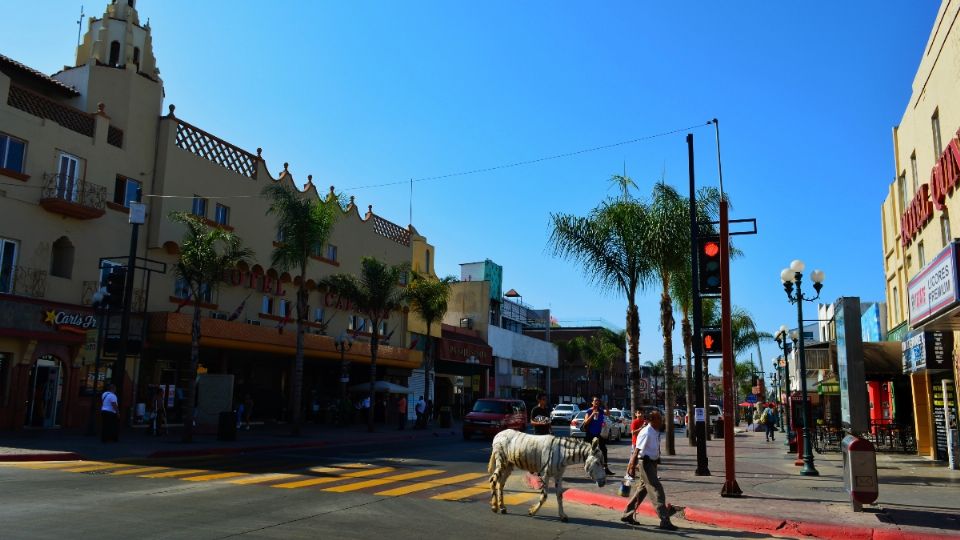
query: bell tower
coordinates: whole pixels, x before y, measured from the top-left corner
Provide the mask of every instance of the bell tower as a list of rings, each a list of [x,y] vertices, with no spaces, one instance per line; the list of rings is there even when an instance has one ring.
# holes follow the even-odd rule
[[[99,65],[130,70],[154,80],[159,80],[159,71],[156,66],[156,60],[153,53],[150,24],[141,26],[136,8],[136,0],[112,0],[100,19],[90,17],[88,29],[81,44],[77,49],[75,66],[85,65],[92,61]]]

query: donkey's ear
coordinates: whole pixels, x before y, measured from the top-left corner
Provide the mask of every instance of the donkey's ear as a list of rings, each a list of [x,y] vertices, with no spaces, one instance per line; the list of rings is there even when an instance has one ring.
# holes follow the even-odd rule
[[[592,441],[591,445],[594,450],[595,450],[598,448],[599,444],[599,438],[594,438]]]

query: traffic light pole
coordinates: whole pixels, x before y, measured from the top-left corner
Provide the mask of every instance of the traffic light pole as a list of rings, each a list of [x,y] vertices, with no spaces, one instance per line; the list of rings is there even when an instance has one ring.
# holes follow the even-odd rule
[[[694,380],[694,388],[695,410],[700,410],[705,417],[707,412],[704,398],[703,373],[703,355],[700,335],[702,324],[702,302],[699,289],[698,246],[699,226],[696,199],[693,134],[687,134],[686,139],[688,151],[690,218],[691,222],[691,260],[693,328]],[[697,450],[697,467],[694,475],[701,476],[710,476],[706,447],[706,431],[704,421],[693,414],[689,419],[694,421],[695,439]]]
[[[743,494],[737,483],[735,476],[734,410],[736,403],[734,396],[734,363],[733,359],[730,288],[729,277],[730,273],[729,268],[730,255],[729,246],[729,231],[728,204],[725,197],[721,196],[720,207],[720,235],[721,305],[721,332],[723,343],[722,354],[723,392],[724,397],[723,420],[725,460],[725,481],[721,491],[721,497],[738,497]]]
[[[122,399],[125,374],[126,360],[128,348],[131,309],[138,240],[139,227],[144,221],[144,205],[137,203],[131,203],[129,220],[132,226],[130,242],[130,247],[125,279],[121,321],[120,334],[114,372],[114,384],[116,385],[118,398]]]

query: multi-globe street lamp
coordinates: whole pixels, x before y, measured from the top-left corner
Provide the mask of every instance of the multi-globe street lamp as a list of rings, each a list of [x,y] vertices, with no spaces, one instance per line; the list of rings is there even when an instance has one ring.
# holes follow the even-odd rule
[[[790,303],[797,305],[798,333],[803,327],[803,318],[802,307],[803,301],[813,302],[818,299],[824,278],[824,271],[817,269],[810,273],[816,296],[809,298],[803,294],[801,289],[803,273],[805,266],[801,260],[793,260],[789,267],[782,270],[780,275],[784,289]],[[802,399],[801,409],[803,436],[803,467],[799,474],[806,476],[818,476],[819,473],[814,466],[811,432],[809,426],[810,417],[808,400],[804,340],[802,335],[797,335],[797,352],[799,360],[799,369]]]
[[[775,339],[782,352],[782,357],[775,361],[779,366],[783,375],[783,393],[785,396],[785,407],[783,416],[785,416],[787,436],[784,445],[789,447],[790,439],[793,435],[791,431],[792,423],[790,422],[791,408],[791,393],[789,371],[788,351],[789,350],[787,329],[785,325],[781,326],[775,335]]]
[[[778,415],[778,426],[781,433],[784,433],[784,420],[785,410],[783,395],[782,380],[780,362],[780,358],[778,357],[772,359],[773,369],[771,373],[770,373],[771,385],[774,389],[775,401],[778,405],[781,412]]]

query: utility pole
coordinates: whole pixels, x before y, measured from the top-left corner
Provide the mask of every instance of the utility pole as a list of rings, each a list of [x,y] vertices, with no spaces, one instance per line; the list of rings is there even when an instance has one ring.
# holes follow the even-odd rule
[[[699,226],[697,218],[696,195],[694,164],[694,140],[692,132],[686,136],[688,151],[689,191],[691,230],[691,247],[693,315],[693,352],[695,361],[694,370],[694,382],[695,414],[688,417],[688,430],[690,421],[694,421],[695,437],[697,449],[697,467],[694,475],[701,476],[709,476],[708,460],[706,450],[706,431],[703,419],[706,415],[706,411],[703,381],[703,358],[700,334],[702,323],[702,301],[700,297],[698,259],[698,246]]]
[[[117,356],[115,361],[114,382],[117,388],[117,394],[122,400],[130,326],[130,319],[138,240],[139,226],[145,222],[146,205],[136,202],[130,204],[129,222],[132,226],[130,242],[130,247],[124,286],[124,293],[121,317],[121,324]]]

